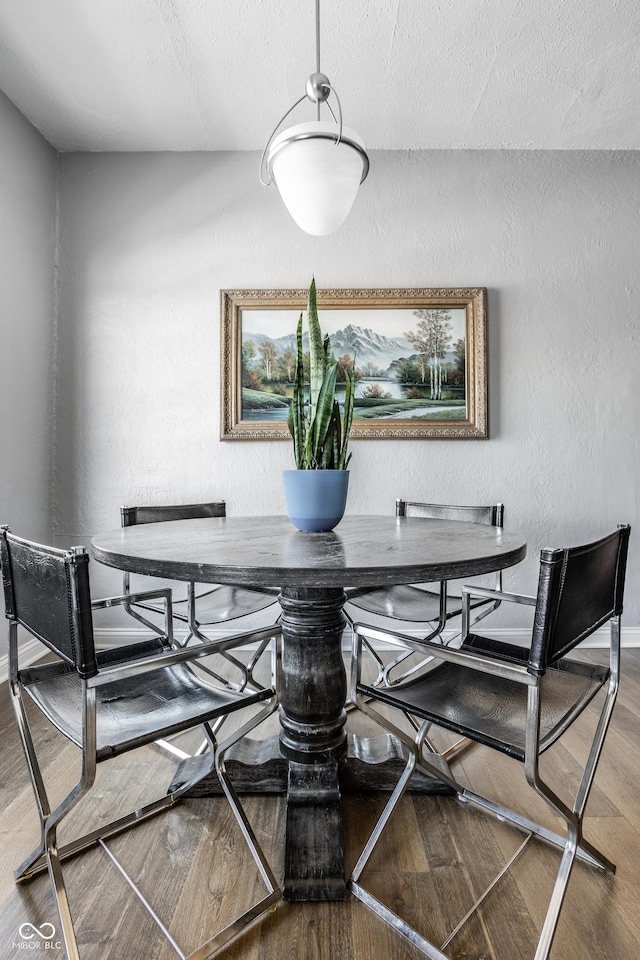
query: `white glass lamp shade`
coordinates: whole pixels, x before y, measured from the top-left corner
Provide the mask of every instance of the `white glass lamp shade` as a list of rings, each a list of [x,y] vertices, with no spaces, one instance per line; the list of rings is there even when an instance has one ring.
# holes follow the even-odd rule
[[[294,126],[284,131],[275,138],[269,149],[267,163],[285,205],[298,226],[309,234],[321,236],[334,232],[345,220],[353,204],[360,184],[368,172],[368,161],[363,142],[354,131],[343,126],[341,140],[337,144],[338,127],[332,122],[313,121]]]

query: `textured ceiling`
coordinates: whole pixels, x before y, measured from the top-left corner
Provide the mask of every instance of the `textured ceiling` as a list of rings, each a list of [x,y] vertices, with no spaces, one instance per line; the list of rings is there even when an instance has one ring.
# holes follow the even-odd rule
[[[356,129],[370,149],[486,148],[543,149],[640,149],[640,5],[634,0],[341,0],[321,0],[322,67],[341,97],[346,124]],[[305,79],[315,68],[315,0],[0,0],[0,87],[57,149],[83,151],[260,150],[280,117],[303,92]],[[305,103],[292,117],[298,121],[314,118],[313,107]]]

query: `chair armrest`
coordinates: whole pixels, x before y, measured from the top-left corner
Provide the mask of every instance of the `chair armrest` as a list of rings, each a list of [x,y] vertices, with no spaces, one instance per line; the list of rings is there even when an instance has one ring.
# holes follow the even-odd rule
[[[502,601],[535,606],[537,598],[533,596],[510,593],[500,590],[465,583],[462,587],[462,611],[460,636],[463,645],[469,635],[471,626],[475,625],[478,621],[494,611]],[[471,596],[476,596],[495,601],[481,615],[471,619]]]
[[[165,637],[172,643],[173,639],[173,620],[174,616],[172,592],[170,588],[166,587],[132,593],[128,593],[118,596],[93,600],[91,604],[93,610],[105,609],[121,605],[127,613],[158,636]],[[164,630],[157,624],[141,615],[140,609],[148,610],[155,613],[164,615]],[[146,606],[146,602],[159,599],[164,601],[164,612],[151,606]]]
[[[179,663],[199,659],[210,654],[223,652],[249,642],[257,642],[281,636],[282,631],[279,624],[241,633],[222,640],[214,640],[189,647],[171,650],[116,666],[102,668],[96,676],[88,679],[86,684],[90,687],[102,686],[112,682],[146,673]]]
[[[92,610],[105,609],[120,605],[127,605],[149,599],[163,599],[167,602],[169,613],[171,613],[172,601],[172,592],[170,588],[159,588],[154,590],[119,596],[92,600],[91,604]]]
[[[464,584],[461,589],[462,595],[476,596],[489,598],[528,605],[535,605],[538,597],[526,595],[510,593],[480,586],[470,585]]]
[[[412,649],[423,656],[425,652],[430,653],[434,658],[451,662],[482,672],[498,676],[528,685],[534,685],[538,679],[528,672],[527,665],[509,663],[470,649],[452,648],[428,641],[418,640],[414,637],[390,631],[377,629],[363,624],[353,624],[354,654],[356,657],[361,643],[360,637],[370,641],[376,641],[396,643]]]

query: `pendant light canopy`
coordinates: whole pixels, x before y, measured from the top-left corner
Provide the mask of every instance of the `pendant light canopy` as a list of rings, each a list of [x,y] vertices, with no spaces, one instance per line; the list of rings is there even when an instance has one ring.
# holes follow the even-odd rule
[[[316,39],[317,71],[307,79],[304,95],[289,109],[276,126],[263,152],[260,167],[260,180],[265,185],[275,182],[288,211],[300,228],[311,235],[326,235],[335,231],[345,220],[353,204],[360,184],[368,175],[369,161],[362,139],[353,131],[343,126],[341,105],[337,94],[326,75],[320,73],[319,0],[316,0]],[[307,98],[317,105],[317,120],[291,126],[278,134],[279,128],[292,111]],[[326,104],[334,122],[320,119],[320,105]],[[338,118],[328,102],[331,92],[335,98],[338,110]]]

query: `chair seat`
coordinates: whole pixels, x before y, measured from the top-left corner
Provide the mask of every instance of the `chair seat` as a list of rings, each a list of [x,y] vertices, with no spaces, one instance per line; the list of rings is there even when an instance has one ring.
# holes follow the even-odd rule
[[[524,761],[527,708],[527,685],[448,662],[441,662],[417,679],[388,689],[359,684],[357,689],[361,693],[435,723],[462,736],[469,736],[520,761]],[[564,658],[548,670],[541,682],[541,718],[540,751],[549,748],[609,679],[609,669]],[[526,663],[528,651],[513,646],[490,641],[486,638],[471,635],[463,647],[481,648],[485,652],[507,661]]]
[[[367,612],[403,621],[420,622],[438,621],[440,614],[440,591],[434,591],[415,585],[399,585],[370,591],[358,588],[346,591],[348,602]],[[462,609],[462,597],[447,594],[446,601],[446,619],[459,615]],[[485,599],[471,601],[471,607],[475,608],[489,602]]]
[[[278,588],[263,591],[229,585],[198,585],[196,595],[196,622],[201,625],[211,625],[246,616],[263,610],[274,604],[280,592]],[[174,619],[187,623],[189,619],[187,609],[188,599],[184,597],[173,600],[173,615]],[[158,613],[164,613],[162,606],[151,603],[135,604]]]
[[[205,585],[196,596],[196,618],[198,623],[204,625],[218,623],[260,611],[270,606],[276,601],[279,594],[279,587],[267,592],[229,585]]]
[[[204,681],[187,664],[175,664],[135,677],[119,680],[96,688],[96,718],[97,760],[101,761],[123,752],[192,727],[206,720],[268,699],[274,694],[269,688],[246,694],[224,688],[217,688]],[[57,661],[21,671],[21,679],[28,694],[58,730],[78,746],[82,745],[82,686],[77,671]],[[128,662],[133,658],[125,655],[119,662]],[[116,662],[111,651],[109,661],[112,665]]]

